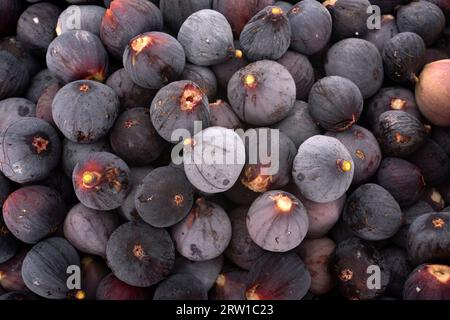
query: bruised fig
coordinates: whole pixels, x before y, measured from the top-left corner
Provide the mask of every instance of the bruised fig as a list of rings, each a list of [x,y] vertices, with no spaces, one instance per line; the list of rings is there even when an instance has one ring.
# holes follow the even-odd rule
[[[403,300],[450,300],[450,266],[446,265],[432,264],[422,264],[415,269],[409,276],[404,286],[403,293]]]

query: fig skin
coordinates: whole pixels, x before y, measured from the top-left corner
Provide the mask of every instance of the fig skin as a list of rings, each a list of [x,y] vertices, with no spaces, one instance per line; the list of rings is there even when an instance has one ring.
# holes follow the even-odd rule
[[[450,266],[446,265],[430,264],[423,264],[419,266],[411,273],[406,281],[403,291],[403,300],[450,300]]]
[[[418,106],[421,112],[432,124],[443,127],[446,127],[450,126],[450,109],[448,106],[448,101],[450,101],[450,80],[450,59],[442,60],[426,65],[420,75],[416,84],[416,98]]]
[[[395,36],[399,33],[395,17],[392,15],[383,15],[381,19],[381,28],[379,29],[369,30],[364,39],[372,43],[379,49],[380,53],[383,53],[384,48],[386,44],[391,38]],[[372,6],[374,4],[371,2]]]
[[[232,270],[234,271],[224,272],[219,275],[212,290],[211,297],[214,300],[246,300],[245,297],[246,281],[247,283],[248,272],[244,271],[236,270]]]
[[[122,300],[148,300],[151,296],[149,290],[146,288],[137,287],[129,285],[115,277],[113,273],[111,273],[104,278],[100,283],[97,289],[96,294],[96,300],[115,300],[113,301]]]

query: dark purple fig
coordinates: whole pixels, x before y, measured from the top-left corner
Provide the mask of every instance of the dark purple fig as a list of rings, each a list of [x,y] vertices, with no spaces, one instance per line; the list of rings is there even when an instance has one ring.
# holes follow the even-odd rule
[[[234,203],[240,205],[250,205],[260,194],[249,189],[245,186],[242,183],[240,179],[232,186],[233,187],[225,192],[226,197]]]
[[[351,300],[366,300],[375,299],[385,291],[390,279],[390,271],[381,254],[372,245],[357,238],[352,238],[338,243],[334,255],[330,261],[330,265],[334,276],[337,281],[336,285],[338,289],[345,298]],[[367,286],[371,282],[369,278],[374,272],[367,272],[372,265],[378,267],[381,272],[379,275],[380,286]]]
[[[450,205],[450,178],[449,180],[440,186],[439,187],[439,191],[443,198],[446,205]]]
[[[443,12],[446,16],[447,18],[450,17],[450,4],[448,1],[444,0],[426,0],[435,4],[439,7],[440,7]]]
[[[387,190],[378,185],[369,183],[361,186],[352,193],[347,200],[343,215],[343,219],[355,235],[365,240],[372,241],[376,241],[388,239],[395,235],[401,226],[403,215],[400,206]]]
[[[369,30],[364,39],[374,44],[378,49],[381,55],[382,54],[386,44],[388,41],[399,33],[395,18],[393,15],[383,15],[381,18],[381,24],[380,29]]]
[[[341,40],[346,38],[359,37],[363,37],[368,31],[367,25],[370,17],[370,11],[367,10],[372,4],[366,0],[327,0],[322,4],[330,11],[333,21],[333,37],[337,40]]]
[[[218,86],[216,77],[214,73],[211,69],[207,67],[203,67],[190,64],[186,64],[183,72],[180,79],[191,81],[197,84],[207,96],[209,101],[213,101],[216,97],[217,93],[217,86]]]
[[[209,103],[210,117],[210,126],[216,126],[231,129],[235,129],[242,128],[243,125],[228,103],[223,100],[218,100],[213,103]]]
[[[113,232],[119,225],[119,219],[115,212],[99,211],[88,208],[81,204],[76,204],[68,213],[64,222],[64,236],[74,247],[83,252],[104,257],[106,256],[106,247],[108,239]]]
[[[137,189],[135,196],[135,207],[140,217],[147,223],[157,228],[169,227],[181,221],[189,212],[193,206],[194,190],[182,170],[168,166],[158,168],[149,173],[142,181]]]
[[[183,156],[184,170],[189,181],[192,185],[201,191],[211,194],[224,192],[230,189],[238,179],[245,164],[245,148],[240,136],[232,130],[219,127],[211,127],[200,132],[192,138],[187,138],[183,143]]]
[[[344,219],[339,219],[332,229],[330,231],[330,235],[333,240],[337,243],[340,243],[344,241],[354,237],[353,233],[348,226],[343,220]]]
[[[193,261],[203,261],[212,259],[217,257],[225,251],[231,239],[231,225],[229,217],[223,209],[214,203],[207,201],[203,198],[199,198],[195,205],[186,218],[172,228],[172,238],[174,239],[178,252],[183,256]]]
[[[19,248],[20,243],[13,235],[8,229],[5,224],[2,216],[0,216],[0,263],[3,263],[14,257],[17,252]]]
[[[55,27],[56,24],[61,11],[60,7],[48,2],[32,4],[22,13],[17,23],[17,34],[18,40],[22,42],[31,51],[39,55],[44,56],[49,45],[56,36]]]
[[[16,24],[21,12],[22,3],[15,0],[5,0],[0,3],[0,34],[10,33],[9,32],[15,29]]]
[[[450,245],[450,212],[443,212],[439,213],[430,213],[419,216],[414,220],[410,226],[407,237],[407,250],[409,259],[414,266],[427,262],[448,263],[450,260],[450,253],[448,249]]]
[[[218,257],[210,260],[202,261],[191,261],[183,257],[178,257],[175,261],[174,273],[187,274],[196,278],[203,284],[204,288],[208,291],[212,288],[219,274],[223,267],[224,263],[223,255]]]
[[[438,186],[446,181],[450,174],[450,161],[449,157],[439,145],[431,139],[427,139],[419,149],[408,157],[408,160],[419,168],[422,173],[426,183],[430,186]]]
[[[36,117],[41,119],[52,125],[52,126],[56,128],[56,124],[54,122],[52,113],[52,109],[53,101],[56,95],[61,88],[60,84],[53,84],[44,90],[36,105]]]
[[[117,278],[111,273],[104,278],[100,283],[97,289],[96,296],[96,300],[115,300],[113,301],[122,300],[147,300],[151,298],[150,291],[146,288],[137,287],[129,285],[122,281]]]
[[[6,262],[0,264],[0,284],[2,288],[8,291],[26,291],[27,288],[23,280],[21,272],[22,266],[23,261],[28,250],[22,249],[17,253],[10,259]]]
[[[140,86],[149,89],[159,89],[180,77],[185,67],[185,56],[182,45],[174,38],[166,33],[158,32],[148,32],[139,35],[131,39],[125,49],[123,57],[123,64],[125,69],[133,81]]]
[[[291,43],[291,25],[286,14],[281,8],[274,6],[268,6],[253,16],[251,20],[244,27],[240,35],[240,44],[246,58],[252,61],[263,60],[265,59],[276,60],[282,57],[287,51]]]
[[[274,252],[285,252],[293,249],[299,245],[305,237],[309,227],[308,216],[306,210],[302,203],[294,196],[288,192],[280,191],[270,191],[265,193],[255,200],[249,209],[247,215],[247,226],[250,237],[259,246],[266,250]]]
[[[358,125],[354,125],[346,131],[337,133],[330,132],[326,135],[336,138],[345,146],[352,156],[355,167],[353,180],[352,184],[359,184],[371,178],[377,171],[382,159],[380,147],[374,135],[368,130]]]
[[[192,14],[203,9],[211,9],[212,5],[212,0],[160,0],[159,7],[162,13],[164,20],[165,25],[169,27],[172,31],[177,32],[180,28],[184,21]]]
[[[154,295],[153,300],[207,300],[208,298],[207,290],[204,287],[200,280],[195,277],[191,275],[185,274],[175,274],[160,283],[156,289]]]
[[[92,209],[99,210],[112,210],[121,206],[130,189],[129,178],[129,168],[124,161],[111,153],[103,152],[97,152],[88,155],[79,161],[74,169],[72,177],[73,185],[77,196],[82,204]]]
[[[56,32],[58,36],[63,33],[67,31],[74,30],[83,30],[88,31],[100,37],[100,29],[102,20],[106,9],[102,7],[95,5],[70,5],[59,15],[56,26]]]
[[[50,299],[65,299],[72,293],[67,284],[70,273],[67,273],[67,269],[71,266],[80,266],[80,259],[77,252],[64,238],[56,237],[52,237],[38,243],[28,252],[23,261],[22,268],[22,276],[25,284],[31,291],[40,296]]]
[[[32,244],[36,243],[50,234],[56,231],[59,226],[64,220],[67,210],[66,206],[61,196],[57,191],[44,186],[30,186],[28,187],[23,187],[10,194],[3,205],[3,216],[6,225],[16,238],[24,242]]]
[[[426,133],[425,128],[421,122],[415,117],[404,111],[386,111],[380,115],[374,129],[374,133],[379,143],[384,154],[388,156],[401,157],[406,157],[412,154],[420,148],[424,143],[426,139]]]
[[[292,51],[287,51],[277,62],[285,67],[291,74],[295,82],[296,86],[296,98],[299,100],[306,100],[312,87],[314,83],[314,70],[312,66],[307,57],[299,53]]]
[[[427,187],[421,199],[422,202],[425,202],[434,209],[431,211],[433,211],[438,212],[443,210],[445,206],[445,201],[443,197],[437,189],[432,187]]]
[[[295,103],[296,95],[296,88],[294,79],[286,68],[279,63],[267,60],[263,60],[251,64],[235,73],[228,83],[228,98],[231,106],[241,120],[249,124],[261,126],[273,124],[282,120],[287,116]]]
[[[29,291],[14,291],[12,292],[6,293],[0,296],[0,300],[20,301],[33,300],[39,300],[39,296],[35,295],[35,294]]]
[[[146,108],[134,108],[125,111],[120,115],[110,133],[110,140],[111,146],[115,153],[130,165],[144,166],[150,164],[160,156],[165,146],[165,142],[158,134],[153,126],[150,117],[150,111]]]
[[[450,300],[450,268],[448,265],[428,264],[422,264],[415,269],[408,277],[403,289],[403,300]]]
[[[109,240],[107,246],[107,261],[115,276],[122,281],[130,285],[140,287],[148,287],[157,283],[166,278],[172,270],[174,264],[175,252],[173,243],[167,231],[163,229],[157,229],[143,223],[134,223],[130,222],[122,225],[114,231]]]
[[[0,135],[0,169],[6,177],[18,183],[22,183],[38,181],[46,178],[57,165],[59,161],[61,149],[59,138],[55,129],[45,121],[37,118],[26,117],[15,121],[6,128]]]
[[[212,290],[211,297],[214,300],[246,300],[245,295],[246,285],[248,276],[248,272],[246,271],[235,270],[221,273],[218,277]]]
[[[57,191],[61,196],[63,200],[67,205],[71,205],[77,202],[76,197],[71,179],[63,173],[63,171],[58,168],[52,172],[47,178],[36,183],[50,188]]]
[[[296,250],[302,260],[305,264],[311,276],[311,283],[310,292],[316,295],[322,295],[331,291],[334,286],[334,280],[329,269],[329,263],[332,255],[337,245],[330,239],[325,237],[317,239],[304,241]]]
[[[192,136],[194,133],[194,125],[196,121],[202,122],[203,128],[209,127],[210,121],[210,117],[208,105],[208,98],[198,85],[190,81],[177,81],[169,84],[158,91],[151,104],[150,111],[150,115],[154,126],[159,135],[167,141],[178,143],[178,137],[172,137],[176,129],[182,129],[187,130]]]
[[[382,249],[380,253],[381,253],[390,271],[390,280],[389,284],[386,291],[396,297],[401,298],[404,285],[407,278],[411,271],[406,251],[397,247],[393,246],[389,246],[389,247]]]
[[[413,80],[416,74],[423,66],[425,62],[426,47],[425,43],[420,36],[415,33],[409,32],[402,32],[391,38],[386,44],[382,53],[386,75],[392,80],[398,82],[403,82]]]
[[[4,50],[0,49],[0,99],[4,99],[10,97],[17,96],[23,94],[26,90],[30,77],[29,72],[24,64],[17,58],[12,54]]]
[[[42,70],[45,66],[41,60],[37,56],[32,54],[22,42],[18,41],[16,36],[12,37],[7,37],[0,40],[0,49],[8,52],[17,58],[25,67],[28,72],[30,79],[35,76],[38,72]],[[24,87],[28,83],[23,83]],[[25,90],[28,88],[24,88]]]
[[[294,161],[292,174],[295,183],[304,197],[312,201],[322,203],[331,202],[338,199],[343,196],[350,186],[353,179],[354,171],[354,163],[350,154],[346,147],[338,140],[334,138],[319,135],[310,138],[301,145]]]
[[[408,113],[418,119],[422,119],[415,100],[414,93],[407,89],[402,87],[387,87],[380,90],[370,101],[365,107],[364,114],[365,112],[366,119],[372,128],[375,128],[381,114],[387,111],[403,111]]]
[[[410,1],[408,0],[370,0],[370,3],[373,5],[379,6],[381,10],[382,13],[392,13],[397,9],[399,5],[402,5]]]
[[[101,81],[105,80],[108,69],[108,55],[99,38],[90,32],[82,30],[68,31],[55,38],[50,44],[47,51],[46,60],[48,68],[52,73],[65,83],[81,79]]]
[[[381,88],[384,78],[383,60],[379,51],[373,44],[365,40],[352,38],[341,41],[332,46],[328,51],[325,63],[326,76],[339,76],[347,78],[356,84],[359,88],[364,98],[366,99],[372,96]],[[338,0],[338,3],[342,1],[350,1],[348,0]],[[364,10],[368,8],[366,6]]]
[[[11,182],[7,179],[6,179],[2,173],[0,173],[0,207],[1,207],[3,206],[4,202],[9,195],[12,191],[12,186]],[[0,213],[2,209],[0,208]]]
[[[450,57],[446,52],[440,49],[429,48],[426,50],[424,66],[425,65],[428,64],[441,60],[449,59]]]
[[[306,55],[312,55],[317,53],[324,49],[330,39],[332,32],[332,19],[330,14],[326,8],[317,1],[305,0],[299,2],[291,8],[287,15],[289,19],[292,31],[291,45],[291,49]]]
[[[230,218],[232,229],[232,235],[230,243],[224,254],[229,260],[242,269],[249,270],[254,263],[264,252],[264,250],[254,243],[249,234],[246,223],[248,208],[246,207],[240,207],[230,212],[229,216]]]
[[[154,31],[160,31],[163,26],[163,18],[159,8],[149,1],[143,0],[117,0],[112,2],[102,19],[100,30],[100,36],[108,51],[117,59],[122,59],[124,51],[129,41],[134,37],[145,32]]]
[[[421,197],[425,189],[425,181],[419,168],[405,160],[397,158],[384,158],[382,161],[377,174],[377,183],[384,188],[389,191],[401,207],[407,207],[416,203]]]
[[[397,24],[400,32],[413,32],[421,36],[427,45],[433,44],[438,38],[444,30],[446,22],[445,17],[441,9],[436,5],[428,1],[414,1],[414,2],[400,7],[397,13]]]
[[[183,47],[188,61],[193,64],[201,66],[210,66],[224,62],[229,59],[242,56],[242,51],[234,49],[233,36],[231,27],[225,17],[219,12],[208,9],[203,9],[192,14],[186,19],[180,28],[177,39]]]
[[[250,63],[245,57],[239,57],[241,58],[236,57],[236,58],[228,60],[222,63],[215,65],[211,67],[217,79],[219,85],[222,89],[226,91],[229,81],[236,72],[246,66]],[[238,43],[235,43],[235,46],[238,46]]]
[[[108,275],[109,271],[107,267],[105,262],[101,259],[97,257],[91,256],[84,256],[81,260],[81,281],[82,293],[78,293],[78,299],[82,298],[86,300],[96,300],[96,295],[97,289],[104,278]]]
[[[249,272],[245,295],[247,300],[299,300],[303,298],[311,287],[311,276],[302,260],[294,252],[288,253],[266,253],[259,258],[252,267]]]
[[[49,69],[43,69],[38,73],[31,79],[30,84],[26,93],[26,98],[33,102],[33,103],[37,103],[39,99],[44,93],[47,88],[53,85],[60,85],[59,80],[51,73]]]
[[[36,117],[36,105],[32,102],[26,99],[22,98],[9,98],[0,101],[0,131],[4,130],[12,123],[24,117]]]
[[[309,95],[309,110],[313,119],[321,125],[324,129],[338,132],[347,130],[358,121],[363,109],[363,98],[359,89],[353,82],[345,78],[334,76],[330,76],[322,79],[314,84]]]

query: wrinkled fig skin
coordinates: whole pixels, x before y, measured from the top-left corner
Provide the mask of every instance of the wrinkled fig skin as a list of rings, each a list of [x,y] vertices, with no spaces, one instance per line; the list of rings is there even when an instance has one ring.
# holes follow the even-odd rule
[[[90,32],[82,30],[76,31],[68,31],[55,38],[50,44],[47,51],[46,60],[48,68],[56,77],[66,83],[81,79],[91,79],[101,81],[105,79],[108,67],[108,55],[99,38]]]
[[[57,165],[60,159],[61,147],[59,138],[57,133],[53,127],[43,120],[36,118],[26,117],[15,121],[0,133],[0,169],[5,176],[11,180],[18,183],[24,183],[38,181],[46,178]]]
[[[5,223],[8,228],[15,237],[24,242],[30,244],[36,243],[56,230],[62,223],[67,212],[66,206],[61,196],[57,191],[44,186],[31,186],[21,188],[9,195],[4,204],[3,209],[3,215]]]
[[[0,131],[5,130],[11,123],[24,117],[36,117],[36,105],[32,102],[26,99],[22,98],[9,98],[0,101]]]
[[[291,25],[292,32],[291,45],[291,49],[308,56],[319,52],[325,48],[331,37],[332,31],[332,18],[328,10],[321,4],[317,1],[307,0],[303,0],[294,5],[287,14]]]
[[[222,255],[210,260],[202,261],[191,261],[183,257],[178,257],[175,261],[174,273],[188,274],[199,279],[205,288],[209,291],[213,287],[216,280],[220,272],[224,266],[224,259]]]
[[[403,288],[406,280],[411,271],[411,267],[409,263],[406,251],[397,247],[393,246],[389,246],[381,250],[380,254],[381,253],[390,271],[390,281],[387,290],[387,292],[401,299],[402,295]]]
[[[309,95],[309,110],[313,119],[321,125],[324,129],[338,132],[347,130],[358,121],[363,109],[364,100],[358,87],[348,79],[336,76],[331,76],[323,78],[314,84]]]
[[[200,280],[193,276],[186,274],[175,274],[166,279],[159,284],[154,293],[153,300],[208,300],[208,294],[206,290]]]
[[[37,102],[47,88],[55,84],[59,84],[59,80],[51,73],[49,69],[43,69],[34,76],[31,80],[27,91],[25,97],[34,103],[38,103]]]
[[[297,96],[296,94],[297,100],[305,101],[308,97],[315,80],[314,77],[314,70],[310,62],[307,57],[301,54],[297,53],[293,51],[287,51],[281,58],[276,61],[285,67],[291,74],[295,82],[296,86]]]
[[[105,84],[113,89],[116,93],[119,99],[121,108],[123,109],[142,108],[148,108],[149,104],[153,99],[156,94],[155,90],[148,89],[141,87],[134,83],[124,68],[122,68],[110,75]]]
[[[438,38],[441,34],[445,27],[446,23],[445,17],[441,9],[436,5],[428,1],[415,1],[411,3],[400,7],[397,13],[397,24],[400,32],[413,32],[422,37],[428,46],[432,45]]]
[[[450,76],[450,59],[439,61],[426,65],[420,76],[416,86],[416,98],[419,108],[422,113],[432,124],[445,127],[450,125],[450,108],[448,108],[448,102],[450,99],[450,83],[448,80]]]
[[[310,114],[309,108],[308,104],[302,101],[296,101],[293,107],[285,119],[272,126],[273,129],[278,129],[290,138],[293,143],[294,143],[297,150],[303,142],[313,136],[321,134],[321,130],[319,126],[315,123]]]
[[[308,217],[306,209],[300,201],[291,194],[283,191],[270,191],[265,193],[255,200],[249,209],[247,216],[247,226],[250,236],[255,243],[267,251],[278,252],[285,252],[293,249],[299,245],[305,237],[309,227]],[[286,211],[277,206],[277,199],[283,197],[288,197],[293,206]]]
[[[245,295],[246,284],[248,275],[248,271],[234,270],[228,272],[224,272],[219,275],[210,295],[210,298],[214,300],[246,300]]]
[[[413,205],[419,200],[423,193],[425,188],[425,182],[419,168],[405,160],[397,158],[384,158],[377,174],[377,183],[390,192],[391,194],[402,207],[407,207]]]
[[[168,142],[175,143],[179,142],[178,140],[172,141],[172,135],[175,129],[183,129],[188,130],[191,135],[194,135],[194,121],[202,121],[202,128],[207,128],[210,124],[209,104],[208,99],[199,86],[191,81],[182,80],[173,82],[159,90],[151,104],[150,111],[151,120],[156,130],[161,137]],[[183,95],[187,95],[186,101],[183,101]],[[195,100],[193,103],[188,100]]]
[[[201,66],[210,66],[224,62],[235,55],[232,30],[226,18],[219,12],[208,9],[204,9],[194,13],[185,20],[180,29],[178,35],[178,40],[183,47],[188,61],[193,64]]]
[[[115,301],[122,300],[149,300],[151,296],[148,288],[137,287],[129,285],[115,277],[113,273],[111,273],[104,278],[100,283],[97,289],[96,296],[96,300],[111,300]]]
[[[100,29],[102,20],[105,13],[106,9],[102,7],[94,5],[71,5],[64,10],[60,15],[58,19],[56,27],[57,36],[67,31],[72,30],[85,30],[90,32],[96,35],[96,36],[100,36]],[[79,24],[78,26],[73,23],[73,18],[74,14],[79,14]]]
[[[4,223],[2,215],[0,217],[0,263],[3,263],[14,257],[20,246],[20,242],[13,235],[8,229]]]
[[[450,161],[449,157],[441,147],[437,143],[430,139],[427,140],[420,149],[408,157],[408,161],[409,161],[418,167],[422,173],[426,183],[429,186],[438,186],[446,181],[450,174]]]
[[[23,261],[28,251],[27,249],[21,249],[16,255],[4,263],[0,264],[0,272],[2,276],[0,280],[0,284],[2,288],[8,291],[26,291],[27,288],[22,278],[21,271]]]
[[[238,0],[213,0],[213,9],[223,14],[227,19],[231,25],[234,36],[238,39],[244,27],[253,16],[266,7],[274,5],[274,0],[250,0],[246,1]]]
[[[115,153],[130,165],[142,166],[149,165],[160,156],[165,146],[165,141],[160,137],[151,123],[149,108],[134,108],[125,111],[120,115],[110,133],[110,140],[111,146]]]
[[[355,237],[339,242],[330,263],[333,274],[337,282],[337,288],[343,294],[346,299],[353,300],[372,300],[378,297],[385,291],[390,279],[390,271],[381,254],[369,243]],[[371,273],[367,273],[367,268],[374,265],[378,266],[381,271],[380,279],[381,281],[381,289],[369,289],[367,285]]]
[[[347,38],[358,37],[362,37],[368,32],[367,23],[370,16],[368,12],[368,7],[372,4],[366,0],[343,0],[331,1],[333,0],[324,2],[325,7],[329,10],[333,19],[333,37],[337,40],[341,40]]]
[[[21,61],[10,53],[4,50],[0,50],[0,99],[4,99],[6,98],[20,95],[26,91],[26,87],[28,84],[30,77],[29,72],[26,67]]]
[[[245,270],[249,270],[254,263],[265,251],[255,243],[251,238],[248,231],[246,221],[248,207],[240,207],[230,212],[229,216],[230,218],[232,229],[232,237],[229,245],[225,252],[225,255],[228,259],[239,267]]]
[[[384,240],[389,238],[396,234],[402,223],[403,216],[400,206],[387,190],[376,184],[365,184],[356,189],[347,200],[343,215],[343,220],[350,228],[355,235],[365,240],[372,241]]]
[[[157,283],[166,278],[173,268],[175,256],[175,249],[172,241],[167,231],[163,229],[157,229],[143,223],[134,223],[130,222],[124,224],[117,228],[108,240],[106,253],[108,265],[112,270],[115,276],[127,284],[139,287],[148,287]]]
[[[448,19],[450,16],[450,4],[448,1],[444,0],[426,0],[435,4],[439,7],[440,7],[443,12],[446,16]]]
[[[81,204],[76,204],[68,213],[64,222],[64,237],[76,248],[85,253],[106,257],[106,246],[109,237],[119,225],[118,217],[115,212],[99,211],[88,208]]]
[[[129,41],[134,37],[145,32],[162,30],[163,24],[163,18],[159,8],[149,1],[141,0],[114,0],[103,17],[100,29],[100,37],[105,46],[110,54],[117,59],[122,59],[124,51]]]
[[[218,85],[216,77],[214,73],[210,68],[206,67],[197,66],[190,64],[186,64],[183,72],[180,79],[192,81],[197,84],[207,96],[209,101],[212,102],[216,97],[217,93]]]
[[[180,28],[184,21],[192,14],[203,9],[211,9],[213,0],[160,0],[160,4],[159,6],[163,16],[164,22],[172,31],[177,32]]]
[[[231,239],[231,225],[230,220],[226,212],[219,206],[200,197],[196,202],[195,206],[183,220],[172,228],[172,237],[175,241],[176,247],[179,253],[186,258],[192,261],[203,261],[215,258],[224,252],[228,245]]]
[[[230,80],[228,86],[228,97],[230,104],[235,112],[242,121],[250,124],[260,126],[271,125],[284,119],[289,113],[295,103],[296,95],[296,87],[294,79],[287,69],[279,63],[267,60],[264,60],[253,63],[238,71],[234,75]],[[251,85],[246,85],[246,78],[250,75],[255,78],[255,83]]]
[[[79,143],[92,143],[97,141],[106,135],[113,125],[119,113],[119,100],[113,89],[103,84],[89,80],[80,80],[69,83],[59,90],[53,101],[52,108],[52,113],[54,121],[57,126],[67,139]]]
[[[18,40],[25,44],[25,46],[33,52],[39,55],[44,56],[48,46],[56,35],[55,28],[57,21],[61,11],[56,5],[49,3],[37,3],[27,8],[21,15],[17,24],[17,34]]]
[[[375,127],[374,132],[384,154],[388,156],[399,157],[407,157],[419,149],[426,140],[426,132],[422,123],[415,117],[403,111],[387,111],[381,114]]]
[[[0,3],[0,34],[8,33],[14,29],[21,12],[21,8],[22,6],[21,2],[14,0],[5,0]]]
[[[412,80],[414,76],[423,66],[425,61],[426,47],[425,43],[419,35],[409,32],[402,32],[390,39],[386,44],[382,54],[383,58],[386,75],[395,82],[403,82]]]
[[[301,300],[307,293],[311,286],[311,276],[305,265],[296,253],[272,253],[268,252],[263,255],[254,263],[249,272],[245,295],[247,300]]]
[[[381,55],[382,54],[385,46],[388,41],[399,33],[396,23],[395,17],[391,15],[383,15],[381,19],[381,28],[379,29],[369,30],[364,39],[374,44],[378,49]]]
[[[442,212],[440,213],[430,213],[422,215],[415,219],[410,226],[407,237],[407,248],[408,256],[413,265],[416,266],[422,263],[429,262],[445,263],[448,264],[450,260],[450,253],[448,249],[450,245],[450,212]]]
[[[364,107],[365,119],[370,125],[373,130],[375,128],[381,114],[387,111],[402,111],[406,112],[420,120],[421,119],[421,115],[416,103],[414,93],[406,88],[400,87],[387,87],[380,90]]]
[[[351,184],[354,173],[354,164],[350,154],[343,144],[334,138],[322,136],[314,136],[305,141],[300,147],[293,165],[293,179],[302,194],[308,199],[315,202],[324,203],[331,202],[338,199],[347,191]],[[349,163],[351,167],[347,172],[342,171],[339,165],[339,161],[345,161]]]
[[[322,295],[331,291],[334,286],[334,280],[329,270],[329,261],[337,245],[329,238],[324,237],[318,239],[305,241],[296,249],[300,257],[304,262],[311,275],[311,285],[310,292],[317,295]]]
[[[246,58],[252,61],[263,60],[265,59],[276,60],[282,57],[287,51],[291,43],[291,25],[285,13],[273,13],[281,8],[269,6],[256,14],[245,26],[240,35],[240,44]]]
[[[327,76],[339,76],[347,78],[356,84],[360,89],[364,99],[371,97],[381,88],[384,78],[383,60],[377,48],[371,43],[365,40],[352,38],[341,41],[332,46],[328,52],[325,63],[325,69]]]
[[[348,150],[352,156],[355,166],[355,170],[352,184],[357,185],[371,178],[377,171],[382,159],[382,154],[378,143],[374,135],[368,130],[358,125],[354,125],[347,131],[336,133],[332,132],[328,132],[327,135],[338,139]]]
[[[422,264],[415,269],[409,276],[406,281],[403,290],[403,300],[449,300],[450,296],[450,282],[449,278],[450,272],[450,268],[448,265]]]
[[[50,299],[65,299],[69,292],[67,285],[67,278],[71,275],[67,273],[68,266],[80,266],[80,259],[76,250],[70,245],[68,241],[63,238],[57,237],[52,237],[38,243],[27,253],[22,265],[22,276],[26,285],[31,291],[40,296]]]
[[[176,168],[168,167],[162,167],[154,170],[144,178],[139,186],[135,195],[135,207],[140,217],[147,223],[157,228],[169,227],[174,225],[182,220],[189,212],[193,206],[194,198],[194,189],[187,179],[183,171]]]
[[[125,50],[123,57],[123,64],[125,69],[133,81],[140,86],[149,89],[159,89],[179,78],[183,71],[185,66],[185,56],[183,48],[179,42],[173,37],[165,33],[159,32],[148,32],[131,39]]]
[[[230,129],[234,129],[243,128],[243,125],[228,103],[222,100],[218,100],[214,103],[209,103],[210,117],[210,126],[217,126],[226,128]]]

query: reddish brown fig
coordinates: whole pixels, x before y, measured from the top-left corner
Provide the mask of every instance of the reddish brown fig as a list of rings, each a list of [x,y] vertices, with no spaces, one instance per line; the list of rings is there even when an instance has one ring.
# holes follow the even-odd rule
[[[450,300],[450,267],[446,265],[428,264],[423,264],[416,268],[409,276],[405,284],[403,292],[403,300]]]

